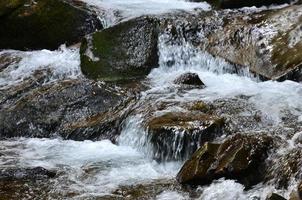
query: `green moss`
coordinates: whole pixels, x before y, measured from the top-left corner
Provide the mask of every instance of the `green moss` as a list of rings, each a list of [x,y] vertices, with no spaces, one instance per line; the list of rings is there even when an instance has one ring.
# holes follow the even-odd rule
[[[90,38],[85,40],[81,47],[81,67],[82,71],[87,77],[104,81],[116,81],[136,79],[144,77],[151,71],[146,60],[145,63],[135,63],[129,60],[137,59],[133,49],[145,42],[143,38],[140,44],[132,40],[138,40],[136,33],[136,30],[141,32],[146,35],[151,34],[149,31],[153,29],[153,23],[145,19],[134,19],[117,25],[95,33]],[[98,59],[92,59],[85,54],[88,48],[93,55],[93,57]],[[146,48],[154,48],[151,46],[146,46]],[[133,31],[133,35],[129,33]]]
[[[3,38],[0,42],[0,48],[28,49],[39,49],[41,48],[56,49],[59,45],[64,43],[71,44],[76,41],[85,34],[84,28],[90,15],[85,12],[59,0],[35,0],[36,3],[28,2],[26,6],[20,6],[8,15],[1,19],[0,37]]]

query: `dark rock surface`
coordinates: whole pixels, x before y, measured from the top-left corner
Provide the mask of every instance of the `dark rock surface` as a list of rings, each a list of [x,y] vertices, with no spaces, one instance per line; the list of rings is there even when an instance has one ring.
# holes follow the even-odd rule
[[[40,167],[36,167],[34,168],[24,168],[26,169],[20,168],[9,168],[1,169],[0,172],[0,181],[6,180],[21,179],[34,179],[53,178],[56,176],[56,172],[48,170],[44,168]]]
[[[158,30],[158,21],[150,17],[141,17],[127,21],[93,34],[82,42],[81,51],[81,68],[83,73],[90,78],[108,81],[124,80],[144,77],[149,73],[152,68],[158,66],[158,54],[157,50]]]
[[[267,197],[266,200],[287,200],[285,198],[275,193],[273,193]]]
[[[81,38],[87,34],[102,28],[101,22],[99,20],[96,15],[82,8],[78,8],[62,0],[38,0],[34,1],[28,0],[15,0],[9,1],[5,0],[0,2],[0,49],[16,49],[20,50],[35,49],[57,49],[60,45],[65,43],[68,45],[75,43],[80,42]]]
[[[191,158],[184,164],[177,176],[178,181],[183,184],[203,185],[208,183],[215,179],[223,177],[236,180],[248,187],[249,187],[262,181],[265,175],[264,166],[264,161],[267,157],[272,142],[272,138],[265,136],[250,136],[237,134],[221,144],[207,143],[193,154]]]
[[[193,73],[187,73],[183,74],[174,80],[174,83],[180,85],[197,86],[201,86],[199,87],[205,86],[203,82],[200,79],[198,75],[199,74]]]
[[[0,117],[0,132],[1,137],[16,137],[20,136],[27,137],[53,137],[59,135],[66,139],[82,140],[89,139],[114,139],[118,131],[119,124],[123,118],[124,109],[131,101],[126,92],[122,90],[117,90],[107,85],[103,85],[96,82],[85,79],[79,79],[77,80],[64,80],[48,84],[42,86],[35,80],[25,82],[21,85],[4,90],[1,90]]]

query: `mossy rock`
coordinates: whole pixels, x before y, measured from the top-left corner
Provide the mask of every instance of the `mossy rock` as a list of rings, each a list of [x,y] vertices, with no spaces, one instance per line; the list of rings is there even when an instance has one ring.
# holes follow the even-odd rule
[[[0,18],[4,16],[9,14],[19,7],[23,5],[27,1],[25,0],[1,0],[0,5]]]
[[[156,19],[149,17],[141,17],[121,23],[109,28],[93,34],[82,42],[80,53],[81,55],[81,68],[83,73],[89,78],[110,81],[116,81],[140,78],[146,76],[152,68],[157,67],[158,63],[158,53],[157,49],[158,31],[158,22]]]
[[[16,0],[5,3],[1,1],[0,7],[2,14],[0,18],[0,49],[16,49],[20,50],[33,49],[57,49],[60,45],[64,43],[68,45],[79,42],[83,36],[102,28],[101,22],[97,18],[97,16],[84,9],[77,8],[61,0],[39,0],[33,1],[25,0],[21,1]]]
[[[213,180],[223,177],[237,180],[247,187],[249,187],[262,181],[264,176],[264,172],[263,167],[268,151],[271,146],[272,139],[267,136],[250,136],[238,134],[220,144],[207,143],[193,154],[191,158],[184,164],[177,176],[178,181],[183,184],[201,185],[210,183]]]
[[[224,119],[214,115],[210,115],[202,113],[198,111],[192,111],[187,113],[183,112],[171,112],[158,116],[151,118],[146,124],[151,143],[155,152],[155,159],[160,160],[185,160],[204,143],[208,141],[211,141],[215,138],[222,135],[224,132]]]

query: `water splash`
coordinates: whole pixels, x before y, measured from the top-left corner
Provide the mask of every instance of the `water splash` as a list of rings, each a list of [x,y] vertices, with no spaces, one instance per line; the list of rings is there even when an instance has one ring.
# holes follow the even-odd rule
[[[53,51],[46,50],[34,51],[25,51],[5,50],[0,52],[0,56],[7,54],[13,57],[20,58],[20,62],[14,62],[11,64],[0,73],[0,87],[3,87],[18,84],[27,79],[33,76],[35,72],[40,71],[46,71],[51,75],[48,77],[48,81],[54,81],[67,78],[71,78],[72,79],[77,78],[81,75],[79,49],[77,48],[68,48],[64,45],[57,50]]]
[[[144,15],[157,15],[172,12],[179,10],[184,11],[192,11],[196,9],[210,10],[210,5],[204,2],[191,2],[183,0],[147,0],[149,1],[141,0],[126,0],[128,1],[122,0],[81,0],[84,2],[96,8],[99,12],[99,14],[103,20],[103,23],[105,27],[111,26],[122,20],[126,20]]]

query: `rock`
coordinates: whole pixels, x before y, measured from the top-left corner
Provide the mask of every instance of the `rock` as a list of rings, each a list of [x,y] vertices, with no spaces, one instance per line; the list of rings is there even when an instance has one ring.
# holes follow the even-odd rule
[[[23,5],[24,4],[24,0],[2,0],[0,3],[0,17],[4,16],[5,15],[9,14],[19,7]]]
[[[33,199],[50,199],[51,195],[50,194],[53,188],[54,189],[53,185],[53,181],[56,176],[56,172],[48,170],[44,168],[40,167],[36,167],[34,168],[2,168],[0,171],[0,193],[1,199],[6,200]]]
[[[302,180],[298,186],[298,192],[300,199],[302,199]]]
[[[187,160],[176,177],[178,181],[183,184],[201,185],[209,183],[213,180],[223,177],[230,179],[234,179],[245,185],[247,188],[262,181],[264,176],[264,161],[266,158],[273,139],[267,136],[247,135],[241,135],[239,134],[232,137],[221,144],[207,143],[202,147],[196,151],[188,161]]]
[[[287,80],[302,81],[302,71],[301,67],[302,55],[301,51],[302,41],[300,34],[300,29],[302,22],[300,19],[302,15],[302,5],[292,5],[284,8],[260,11],[250,10],[218,10],[205,12],[201,12],[197,15],[185,14],[181,14],[177,15],[177,19],[170,17],[165,17],[165,23],[170,26],[177,27],[177,32],[170,30],[168,31],[174,43],[180,43],[184,40],[203,51],[206,51],[216,57],[224,59],[233,65],[234,69],[228,70],[232,73],[240,73],[248,71],[258,76],[264,80],[272,79],[273,80]],[[282,24],[279,19],[283,19]]]
[[[34,168],[5,168],[0,171],[0,179],[2,182],[5,178],[5,180],[22,179],[38,179],[49,178],[53,178],[56,176],[56,172],[48,170],[42,167],[36,167]]]
[[[288,188],[291,180],[294,179],[298,179],[302,172],[301,166],[302,162],[302,151],[300,148],[296,148],[289,151],[284,154],[279,155],[277,154],[276,156],[272,157],[271,162],[268,162],[268,166],[267,172],[265,177],[265,181],[274,180],[274,184],[276,185],[276,188]]]
[[[248,67],[250,71],[260,76],[264,79],[282,80],[287,79],[298,81],[302,80],[301,66],[300,66],[302,55],[301,53],[302,41],[300,37],[300,28],[302,25],[299,19],[302,14],[302,6],[291,6],[278,10],[266,11],[259,13],[244,14],[240,15],[236,14],[232,16],[226,16],[223,20],[225,21],[222,28],[212,32],[208,37],[209,43],[206,48],[213,55],[221,57],[237,65]],[[285,21],[280,23],[279,19],[284,19]]]
[[[200,79],[198,75],[199,74],[193,73],[186,73],[184,74],[183,74],[174,80],[174,83],[180,85],[199,86],[205,86],[203,82]]]
[[[39,85],[39,81],[28,82],[24,81],[23,85],[19,85],[3,91],[1,91],[0,114],[0,138],[15,137],[51,137],[59,135],[66,139],[82,140],[89,139],[93,140],[100,139],[109,139],[113,140],[119,132],[119,125],[123,119],[124,109],[131,101],[130,96],[122,89],[118,90],[108,85],[101,85],[96,82],[85,79],[79,79],[75,80],[65,80],[43,85]]]
[[[150,71],[150,70],[158,65],[157,45],[158,35],[158,22],[156,19],[149,17],[142,17],[130,20],[93,34],[82,42],[80,53],[81,53],[81,68],[83,73],[89,78],[110,81],[123,80],[139,78],[146,76]]]
[[[29,0],[1,0],[0,7],[0,49],[16,49],[20,50],[35,49],[57,49],[60,45],[65,43],[68,45],[79,42],[83,36],[102,28],[102,26],[96,15],[84,9],[75,7],[74,5],[69,4],[62,0],[37,0],[33,1]]]
[[[271,195],[266,198],[266,200],[287,200],[285,198],[275,193],[272,193]]]
[[[151,143],[155,152],[155,159],[160,160],[182,160],[186,159],[201,145],[206,141],[210,141],[219,136],[223,134],[224,119],[215,116],[192,111],[191,113],[174,112],[166,113],[162,115],[151,118],[147,123],[147,128]]]
[[[6,52],[0,52],[0,72],[1,72],[5,69],[10,65],[14,63],[18,63],[21,59],[20,57],[10,54],[12,53]]]
[[[249,0],[205,0],[213,6],[217,8],[225,9],[240,8],[244,7],[248,7],[257,6],[255,7],[268,6],[274,4],[283,4],[292,2],[289,0],[250,0]]]

